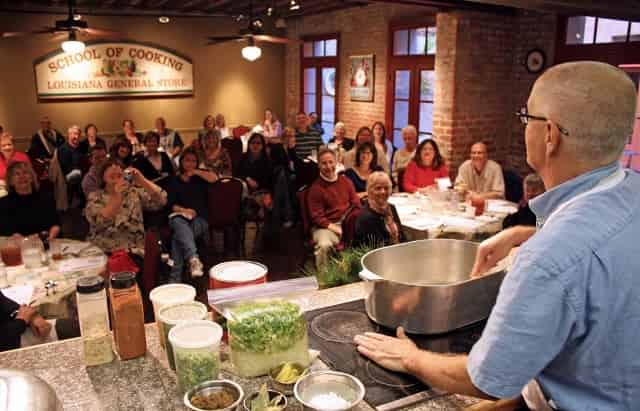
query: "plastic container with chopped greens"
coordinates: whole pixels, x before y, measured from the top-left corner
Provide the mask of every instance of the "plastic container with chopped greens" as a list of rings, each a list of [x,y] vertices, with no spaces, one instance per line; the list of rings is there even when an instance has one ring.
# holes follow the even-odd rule
[[[296,362],[308,367],[310,362],[308,347],[307,325],[300,307],[293,303],[281,300],[271,300],[269,301],[255,301],[242,303],[229,309],[226,314],[229,333],[229,343],[231,350],[231,359],[237,373],[243,377],[254,377],[268,374],[269,370],[285,362]]]
[[[179,389],[183,394],[197,385],[205,381],[217,379],[220,367],[220,343],[222,336],[222,328],[214,322],[205,320],[195,320],[175,325],[167,335],[173,350]]]
[[[194,301],[172,304],[166,305],[159,309],[158,316],[158,322],[160,326],[160,331],[163,338],[168,342],[168,335],[171,329],[178,324],[194,320],[205,320],[208,314],[206,306],[200,302]],[[172,370],[175,370],[175,366],[173,350],[171,343],[167,343],[166,348],[166,353],[168,362]]]

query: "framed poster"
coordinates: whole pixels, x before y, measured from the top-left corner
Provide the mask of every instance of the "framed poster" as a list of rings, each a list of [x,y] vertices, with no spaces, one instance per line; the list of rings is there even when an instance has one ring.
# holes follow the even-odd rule
[[[84,51],[77,53],[66,53],[60,49],[34,60],[34,67],[37,95],[39,99],[62,99],[107,98],[127,96],[163,96],[194,95],[193,66],[191,59],[167,48],[147,43],[124,41],[98,41],[87,43]]]
[[[369,55],[350,56],[350,93],[351,101],[374,102],[374,97],[375,70],[374,63],[374,54]]]

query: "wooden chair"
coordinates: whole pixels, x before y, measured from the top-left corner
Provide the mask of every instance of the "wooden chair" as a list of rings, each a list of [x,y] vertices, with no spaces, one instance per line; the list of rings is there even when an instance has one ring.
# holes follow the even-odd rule
[[[234,128],[232,133],[234,138],[236,139],[240,139],[241,137],[242,136],[247,133],[252,129],[248,127],[243,125],[240,125]]]
[[[300,191],[304,186],[308,187],[318,178],[319,174],[319,170],[317,164],[312,161],[308,160],[300,161],[296,166],[296,184]]]
[[[222,146],[229,154],[232,164],[232,171],[233,175],[237,175],[242,157],[243,151],[243,145],[241,139],[232,139],[226,138],[221,141]]]
[[[505,187],[505,196],[506,200],[513,202],[517,204],[522,200],[523,196],[523,181],[519,174],[512,170],[503,170],[503,175]]]
[[[405,192],[403,184],[404,175],[405,175],[406,168],[403,168],[398,170],[398,179],[397,184],[398,188],[398,192]]]
[[[240,236],[238,231],[240,226],[241,220],[243,185],[241,180],[234,178],[223,178],[210,185],[208,196],[209,200],[209,221],[210,238],[213,238],[214,231],[223,230],[225,238],[225,244],[233,248],[234,253],[239,251],[239,247]]]

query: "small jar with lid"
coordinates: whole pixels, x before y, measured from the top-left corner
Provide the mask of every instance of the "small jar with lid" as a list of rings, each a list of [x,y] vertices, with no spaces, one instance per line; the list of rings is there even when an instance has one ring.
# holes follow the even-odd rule
[[[109,316],[105,288],[105,283],[103,278],[99,276],[83,277],[77,281],[77,300],[78,314],[83,345],[85,366],[93,366],[111,362],[113,358],[112,342],[110,333],[109,322]]]
[[[146,344],[144,322],[144,314],[141,294],[136,282],[136,274],[132,272],[121,272],[112,274],[110,280],[109,299],[111,303],[111,316],[113,324],[113,336],[117,352],[121,360],[126,360],[136,358],[142,356],[146,353]]]

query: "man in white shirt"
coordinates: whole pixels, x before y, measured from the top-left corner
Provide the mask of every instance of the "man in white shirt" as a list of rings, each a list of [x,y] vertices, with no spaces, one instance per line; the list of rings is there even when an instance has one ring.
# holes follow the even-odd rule
[[[488,159],[487,148],[485,144],[480,141],[472,145],[470,155],[470,160],[465,161],[459,168],[457,177],[455,183],[457,185],[462,183],[466,185],[469,192],[469,196],[471,200],[478,199],[504,199],[505,195],[505,188],[504,179],[501,167],[498,163],[492,160]]]

